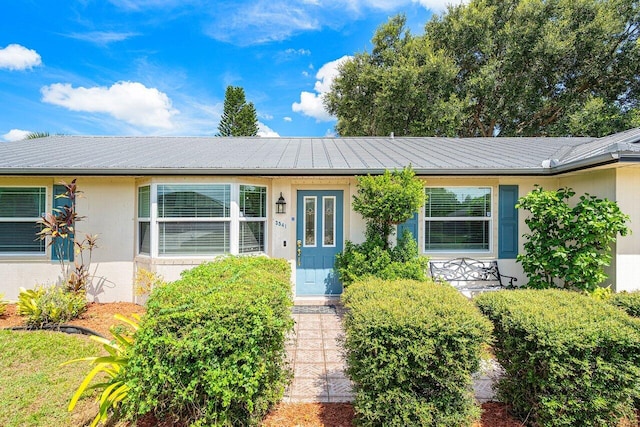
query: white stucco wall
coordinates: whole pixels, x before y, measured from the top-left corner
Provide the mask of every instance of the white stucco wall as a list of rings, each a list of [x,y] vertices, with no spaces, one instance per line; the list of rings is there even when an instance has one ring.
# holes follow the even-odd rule
[[[267,255],[288,260],[293,270],[292,286],[295,290],[297,203],[297,190],[344,190],[344,239],[359,243],[364,240],[365,223],[359,214],[352,210],[352,200],[357,191],[356,179],[352,177],[284,177],[262,178],[216,177],[80,177],[77,183],[85,195],[78,203],[78,211],[85,219],[77,224],[77,237],[87,233],[99,235],[98,247],[94,253],[92,272],[97,276],[96,287],[89,290],[90,297],[100,301],[142,301],[134,293],[133,280],[137,267],[160,273],[167,281],[176,280],[182,271],[215,257],[152,258],[145,256],[136,256],[136,234],[137,186],[155,183],[191,183],[198,182],[241,183],[267,186],[267,204],[266,249]],[[424,177],[424,186],[487,186],[492,188],[493,194],[492,242],[490,251],[482,253],[426,253],[435,260],[464,256],[482,259],[496,259],[498,255],[497,236],[498,189],[500,185],[518,185],[520,197],[532,190],[536,184],[548,189],[570,186],[580,194],[586,192],[618,201],[623,211],[631,216],[633,229],[640,221],[640,199],[636,196],[640,183],[640,166],[629,165],[618,169],[587,171],[556,177]],[[60,267],[47,256],[31,257],[0,256],[0,292],[5,292],[5,298],[16,300],[19,286],[32,287],[38,284],[52,284],[60,279]],[[618,260],[610,272],[618,290],[639,288],[640,258],[640,229],[634,235],[620,239],[615,248]],[[70,181],[72,177],[34,177],[8,178],[0,178],[0,186],[46,186],[50,192],[52,186],[62,180]],[[527,281],[519,264],[510,259],[500,259],[499,263],[502,274],[517,276],[519,285]],[[522,234],[526,233],[525,212],[519,214],[519,248],[522,253],[524,241]],[[275,214],[275,203],[281,192],[287,204],[285,214]],[[424,215],[421,211],[419,218],[418,243],[421,250],[424,246]],[[47,195],[48,210],[51,206],[52,196]]]
[[[133,301],[132,285],[133,273],[133,244],[134,228],[133,215],[134,193],[133,178],[80,177],[78,181],[78,187],[83,193],[77,204],[77,211],[84,219],[76,224],[76,239],[80,239],[86,233],[98,235],[98,247],[94,250],[90,273],[94,276],[93,285],[88,290],[88,298],[99,302],[114,301]],[[58,283],[62,277],[61,269],[58,261],[51,261],[50,249],[44,256],[22,256],[0,255],[0,292],[5,294],[5,298],[12,301],[17,299],[20,287],[32,288],[38,285],[50,285]],[[53,197],[51,193],[52,186],[62,181],[71,182],[72,177],[24,177],[22,178],[0,178],[0,186],[42,186],[47,188],[47,211],[51,212]]]
[[[632,231],[630,235],[618,238],[615,248],[617,262],[615,263],[616,291],[625,291],[640,290],[640,165],[635,164],[617,168],[616,183],[616,199],[621,210],[630,216],[630,227]]]

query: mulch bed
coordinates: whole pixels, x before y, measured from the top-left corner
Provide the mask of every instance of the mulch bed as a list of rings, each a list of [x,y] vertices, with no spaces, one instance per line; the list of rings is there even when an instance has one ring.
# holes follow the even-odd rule
[[[311,427],[321,426],[340,427],[351,426],[354,415],[353,406],[345,403],[303,403],[289,404],[281,403],[268,414],[263,423],[264,427],[292,427],[296,426]],[[145,311],[143,307],[133,303],[110,303],[106,304],[90,303],[86,312],[79,319],[69,322],[69,324],[81,326],[95,331],[104,336],[109,336],[109,326],[119,323],[112,316],[117,313],[128,316],[134,313],[143,314]],[[518,427],[523,425],[508,415],[504,404],[493,402],[482,404],[482,419],[473,427]],[[0,316],[0,328],[19,326],[23,324],[22,318],[16,314],[15,304],[9,304],[5,314]],[[176,425],[171,422],[160,422],[151,417],[146,417],[139,421],[138,426],[143,427]],[[118,422],[118,426],[125,425]]]

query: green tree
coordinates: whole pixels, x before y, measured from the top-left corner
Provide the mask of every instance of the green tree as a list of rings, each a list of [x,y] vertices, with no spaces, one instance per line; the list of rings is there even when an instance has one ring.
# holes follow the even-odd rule
[[[342,135],[385,135],[393,132],[398,135],[486,136],[588,135],[599,136],[622,130],[637,124],[638,91],[640,87],[639,4],[633,0],[473,0],[468,4],[451,7],[441,16],[435,16],[426,24],[424,36],[413,36],[405,28],[405,17],[397,16],[381,26],[374,35],[372,53],[357,53],[353,59],[343,64],[330,92],[325,99],[325,107],[339,119],[335,129]],[[584,124],[582,116],[591,120]]]
[[[256,136],[258,131],[258,121],[256,111],[252,102],[246,102],[244,90],[242,87],[227,86],[225,93],[225,98],[222,118],[218,126],[218,136]]]
[[[423,185],[421,181],[415,177],[415,171],[409,166],[402,170],[386,171],[383,175],[373,176],[369,175],[357,177],[358,185],[357,194],[353,196],[353,209],[362,215],[366,223],[367,239],[379,241],[383,249],[389,249],[389,238],[392,233],[395,225],[403,223],[409,219],[424,205],[425,197]]]
[[[400,236],[395,247],[391,248],[389,238],[394,232],[394,226],[410,219],[424,204],[425,196],[422,182],[416,177],[413,169],[409,166],[400,171],[387,171],[381,176],[359,176],[357,193],[353,198],[353,209],[362,215],[366,223],[366,241],[358,245],[347,240],[344,251],[336,256],[336,268],[344,285],[371,276],[389,280],[402,278],[407,279],[422,280],[426,279],[427,258],[420,255],[417,244],[409,231]]]
[[[629,220],[628,216],[622,213],[615,202],[597,198],[588,194],[581,196],[574,207],[570,207],[568,201],[576,194],[570,188],[563,188],[556,191],[545,191],[542,187],[537,187],[519,200],[515,207],[529,211],[529,215],[525,221],[531,232],[523,235],[527,240],[524,245],[525,252],[517,257],[529,279],[527,286],[540,289],[558,287],[588,291],[592,291],[608,278],[603,269],[611,263],[611,244],[615,242],[617,235],[627,235],[630,231],[626,224]]]

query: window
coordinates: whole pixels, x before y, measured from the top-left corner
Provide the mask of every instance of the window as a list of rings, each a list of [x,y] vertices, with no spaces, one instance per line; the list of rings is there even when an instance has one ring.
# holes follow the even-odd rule
[[[240,185],[239,205],[240,209],[240,222],[239,253],[263,252],[265,249],[265,228],[267,212],[266,205],[266,187],[245,185]]]
[[[425,188],[427,199],[425,206],[425,238],[424,247],[425,251],[490,251],[490,231],[492,226],[491,207],[491,188],[485,187],[455,187],[441,188]]]
[[[40,187],[22,188],[18,187],[0,187],[0,254],[45,254],[45,241],[37,238],[36,233],[41,229],[37,223],[40,217],[46,210],[46,187]]]
[[[323,247],[335,247],[335,234],[336,228],[335,203],[336,199],[335,196],[326,196],[322,198],[323,202],[323,213],[324,217],[323,224]]]
[[[150,228],[151,218],[151,190],[149,186],[138,187],[138,254],[151,255],[151,247],[150,242],[151,238],[150,234],[151,230]]]
[[[158,254],[163,255],[212,255],[228,253],[230,246],[230,222],[231,186],[216,184],[182,184],[178,185],[157,185],[158,224]]]
[[[267,211],[267,188],[263,186],[236,184],[221,184],[199,183],[197,184],[154,184],[138,188],[138,210],[137,214],[138,254],[166,257],[204,257],[230,253],[237,254],[260,253],[266,250]]]

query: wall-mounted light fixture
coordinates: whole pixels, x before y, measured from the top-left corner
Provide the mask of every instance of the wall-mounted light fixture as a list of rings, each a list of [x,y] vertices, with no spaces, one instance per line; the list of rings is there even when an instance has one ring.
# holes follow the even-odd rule
[[[282,214],[286,213],[286,202],[283,196],[282,192],[281,192],[279,197],[275,204],[276,204],[276,213],[278,214]]]

